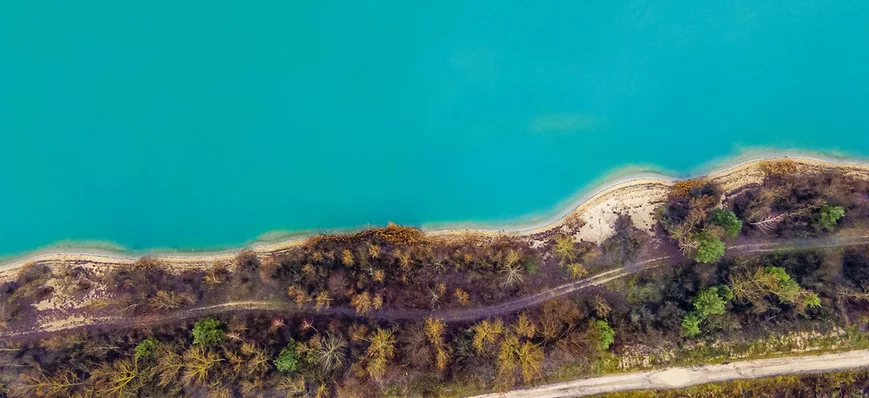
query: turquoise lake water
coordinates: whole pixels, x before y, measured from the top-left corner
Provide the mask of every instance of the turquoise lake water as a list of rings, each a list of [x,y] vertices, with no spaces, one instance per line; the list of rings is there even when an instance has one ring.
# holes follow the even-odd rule
[[[511,221],[530,214],[551,215],[556,206],[602,176],[632,164],[686,174],[709,162],[758,146],[869,156],[869,1],[717,1],[711,2],[630,1],[560,2],[460,1],[410,2],[364,1],[148,1],[0,1],[0,254],[20,253],[63,240],[115,242],[133,251],[154,248],[216,248],[239,245],[272,230],[320,230],[395,222],[414,225],[472,221]]]

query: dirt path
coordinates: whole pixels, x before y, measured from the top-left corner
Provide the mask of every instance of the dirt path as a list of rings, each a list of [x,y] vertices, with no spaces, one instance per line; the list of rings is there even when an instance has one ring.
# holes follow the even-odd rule
[[[491,394],[478,396],[477,398],[522,398],[526,397],[545,398],[561,398],[585,396],[604,393],[635,390],[671,389],[710,383],[716,383],[739,379],[750,379],[792,374],[807,374],[828,372],[869,366],[869,350],[859,350],[833,354],[800,356],[735,362],[726,364],[671,368],[660,370],[632,373],[618,374],[574,380],[566,382],[550,384],[530,389],[513,391],[503,394]]]
[[[441,318],[447,322],[472,321],[489,317],[517,312],[523,309],[533,307],[555,298],[591,287],[601,285],[620,278],[677,261],[684,261],[680,256],[664,256],[642,261],[533,294],[485,307],[437,310],[386,309],[358,315],[352,307],[334,307],[317,311],[312,307],[299,308],[290,303],[278,301],[239,301],[192,308],[168,314],[159,314],[122,317],[82,318],[71,322],[59,321],[40,325],[38,329],[18,330],[6,330],[0,334],[0,338],[19,338],[33,336],[43,333],[97,326],[108,328],[117,327],[141,327],[229,312],[271,312],[289,314],[307,314],[325,316],[342,316],[366,318],[388,321],[407,320],[417,320],[431,316]],[[740,243],[728,248],[727,256],[758,254],[775,251],[821,249],[865,245],[869,245],[869,235],[857,235],[855,236],[835,236],[811,239],[796,239],[754,243]]]

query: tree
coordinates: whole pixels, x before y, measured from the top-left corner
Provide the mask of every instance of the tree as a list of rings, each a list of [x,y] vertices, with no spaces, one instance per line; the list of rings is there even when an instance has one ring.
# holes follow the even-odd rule
[[[94,391],[97,395],[120,396],[136,396],[138,391],[143,385],[142,381],[139,377],[140,372],[136,361],[129,358],[124,358],[111,363],[112,364],[104,363],[92,371],[90,377],[94,387]]]
[[[177,309],[189,302],[187,298],[182,295],[175,292],[160,290],[149,300],[149,305],[154,309],[167,311]]]
[[[724,254],[725,245],[717,236],[707,231],[702,231],[693,235],[697,245],[697,247],[689,257],[696,261],[706,263],[713,263],[719,260]]]
[[[705,319],[712,315],[720,315],[726,313],[726,303],[723,297],[719,293],[718,287],[710,287],[699,291],[692,301],[698,316],[702,319]]]
[[[135,352],[134,357],[136,361],[144,361],[149,360],[154,358],[158,346],[158,342],[153,336],[149,336],[148,338],[140,342],[135,348]]]
[[[342,253],[341,262],[346,266],[353,266],[355,262],[354,259],[352,252],[348,249],[344,249]]]
[[[290,339],[288,343],[281,351],[278,356],[274,361],[274,364],[278,371],[286,374],[294,372],[297,368],[299,359],[295,340]]]
[[[324,339],[317,339],[311,342],[314,346],[312,351],[313,357],[313,362],[317,364],[325,373],[340,368],[344,362],[346,353],[347,341],[339,335],[330,334]]]
[[[797,282],[781,267],[769,266],[757,270],[753,273],[740,273],[731,275],[730,281],[733,297],[742,300],[747,300],[762,309],[766,307],[764,299],[768,296],[774,296],[782,303],[795,304],[801,311],[808,307],[815,307],[820,306],[820,298],[814,293],[801,288]]]
[[[319,312],[322,308],[326,308],[326,309],[330,308],[332,300],[327,290],[323,290],[318,294],[316,295],[315,300],[315,310]]]
[[[522,259],[522,255],[517,251],[513,249],[509,249],[504,257],[504,265],[508,267],[518,264],[521,259]]]
[[[593,325],[593,327],[597,335],[598,339],[598,346],[601,351],[606,351],[615,340],[615,333],[606,320],[596,320]]]
[[[158,386],[165,387],[178,384],[177,380],[181,370],[184,366],[184,358],[176,352],[177,347],[169,344],[161,344],[158,348],[156,358],[156,363],[151,370],[154,375],[159,375],[158,382]]]
[[[391,330],[385,329],[379,329],[373,335],[370,340],[370,344],[367,350],[368,362],[366,369],[370,376],[375,379],[381,379],[386,373],[386,369],[389,360],[393,358],[395,354],[395,348],[396,340]]]
[[[538,345],[528,341],[526,341],[519,348],[517,352],[517,357],[524,383],[528,384],[541,373],[543,365],[544,355],[543,349]]]
[[[224,333],[221,329],[221,323],[213,318],[206,318],[197,322],[194,326],[192,333],[194,337],[194,344],[200,345],[206,347],[212,347],[224,341]]]
[[[837,224],[838,220],[842,218],[845,213],[845,209],[841,206],[837,206],[826,204],[821,208],[820,213],[820,226],[825,229],[833,229]]]
[[[374,243],[367,243],[368,247],[368,253],[369,257],[376,259],[380,258],[382,250],[382,248],[378,245]]]
[[[511,334],[507,334],[501,343],[498,351],[497,362],[498,378],[497,389],[502,390],[509,389],[515,382],[517,369],[520,371],[524,382],[527,384],[539,375],[542,370],[544,355],[542,347],[528,341],[520,342],[518,337]]]
[[[18,375],[18,377],[11,385],[9,390],[10,396],[23,397],[35,396],[36,397],[66,397],[71,395],[70,393],[77,385],[81,384],[79,379],[75,372],[67,368],[60,369],[52,375],[47,374],[38,364],[36,366]]]
[[[733,298],[732,291],[727,286],[721,285],[706,288],[699,291],[692,300],[694,310],[688,313],[684,318],[682,324],[682,335],[686,337],[693,337],[700,334],[700,324],[713,315],[723,315],[726,311],[726,303]]]
[[[512,335],[507,335],[502,341],[499,348],[497,359],[498,381],[498,389],[503,391],[509,389],[515,383],[516,361],[515,355],[520,345],[518,338]]]
[[[518,317],[516,324],[514,326],[514,330],[518,336],[522,337],[531,338],[536,334],[536,326],[533,322],[529,320],[527,314],[521,313]]]
[[[275,363],[268,352],[264,349],[260,348],[257,344],[251,341],[242,343],[237,351],[234,347],[223,350],[223,355],[227,364],[221,367],[222,374],[221,379],[233,384],[237,384],[240,380],[242,390],[247,390],[249,395],[250,390],[261,383],[266,374],[271,370],[271,365]]]
[[[593,305],[594,310],[598,317],[602,318],[606,318],[609,314],[612,308],[607,300],[600,295],[596,295],[593,300],[592,307]]]
[[[819,297],[816,293],[812,292],[805,294],[805,296],[804,301],[806,306],[810,308],[816,308],[821,306],[821,301]]]
[[[428,339],[431,344],[435,345],[440,344],[442,341],[443,334],[445,330],[445,325],[444,321],[440,318],[428,317],[425,321],[425,332]]]
[[[469,304],[470,298],[469,293],[464,290],[460,288],[456,288],[455,291],[455,296],[461,306],[465,306]]]
[[[782,302],[791,303],[797,301],[800,293],[801,289],[797,282],[788,274],[784,268],[780,267],[765,267],[762,282],[769,288],[771,293],[777,296]]]
[[[523,281],[523,276],[522,272],[523,268],[520,264],[516,264],[510,265],[504,264],[502,267],[502,271],[506,276],[506,280],[505,282],[506,286],[511,286],[521,284]]]
[[[732,211],[721,209],[713,209],[709,214],[709,219],[711,223],[723,229],[726,237],[734,238],[739,235],[743,225],[742,221],[738,219]]]
[[[363,314],[371,311],[372,305],[372,299],[370,293],[365,291],[360,294],[355,295],[351,300],[351,305],[356,308],[356,313]]]
[[[496,321],[484,320],[474,325],[471,329],[474,335],[473,338],[473,346],[477,354],[482,354],[493,346],[503,331],[503,323],[501,319],[494,320]]]
[[[702,321],[696,312],[692,311],[685,316],[681,324],[682,328],[682,335],[686,337],[692,337],[696,336],[700,334],[700,330],[699,326]]]
[[[216,261],[202,280],[210,288],[216,286],[225,282],[229,275],[229,271],[225,265]]]
[[[410,251],[397,249],[395,253],[395,258],[398,259],[399,267],[403,270],[410,270],[412,257]]]
[[[374,310],[378,310],[382,307],[383,303],[383,297],[382,295],[378,293],[373,296],[372,302],[372,306]]]
[[[573,278],[577,279],[581,279],[589,274],[588,270],[580,263],[569,263],[566,267],[569,272]]]
[[[289,298],[293,300],[299,308],[302,308],[304,304],[310,300],[307,290],[305,288],[295,285],[290,285],[287,290]]]
[[[192,385],[204,385],[207,381],[213,367],[223,360],[215,353],[207,350],[200,346],[195,346],[188,349],[183,356],[184,370],[181,379],[184,383]]]
[[[425,321],[425,334],[429,342],[435,348],[435,364],[439,370],[444,370],[450,358],[451,353],[449,347],[445,342],[443,338],[446,325],[441,318],[428,317]]]
[[[561,263],[566,263],[574,260],[577,255],[577,251],[575,247],[573,237],[565,234],[561,234],[556,236],[555,241],[555,246],[554,250],[556,255],[561,258]]]

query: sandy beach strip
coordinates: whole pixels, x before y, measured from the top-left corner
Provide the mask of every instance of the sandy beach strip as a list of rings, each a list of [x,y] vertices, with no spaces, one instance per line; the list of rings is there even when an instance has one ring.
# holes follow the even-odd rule
[[[648,231],[654,224],[653,212],[655,207],[664,202],[669,188],[677,178],[648,173],[641,173],[615,179],[581,195],[569,205],[563,208],[554,216],[539,222],[494,228],[459,227],[434,230],[422,227],[430,238],[464,237],[470,235],[497,236],[501,235],[518,236],[527,236],[562,228],[568,220],[580,220],[584,223],[573,236],[578,240],[599,243],[612,233],[612,226],[617,214],[627,214],[638,228]],[[17,269],[27,264],[34,263],[56,264],[69,263],[101,265],[119,265],[132,263],[145,254],[158,258],[174,269],[186,269],[210,266],[216,262],[230,262],[239,250],[248,249],[262,255],[274,254],[289,250],[304,243],[313,234],[277,242],[259,243],[236,249],[214,252],[195,253],[183,252],[159,252],[129,253],[82,249],[43,249],[8,260],[0,264],[0,281],[12,277]],[[706,178],[719,184],[727,194],[748,185],[761,182],[764,176],[762,165],[764,161],[788,159],[795,162],[802,172],[832,169],[861,178],[869,178],[869,164],[856,160],[828,158],[795,154],[770,153],[705,173],[694,178]]]

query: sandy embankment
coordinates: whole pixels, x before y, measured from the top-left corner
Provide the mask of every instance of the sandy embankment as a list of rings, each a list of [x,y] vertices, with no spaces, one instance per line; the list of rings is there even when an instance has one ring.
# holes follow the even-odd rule
[[[471,235],[495,236],[499,235],[526,236],[555,229],[566,230],[565,225],[580,219],[584,225],[575,230],[574,237],[578,240],[599,243],[611,235],[613,222],[618,214],[625,214],[631,217],[633,223],[642,230],[650,230],[654,224],[654,209],[664,201],[669,188],[676,179],[667,176],[642,174],[638,176],[628,176],[612,182],[579,198],[553,218],[540,223],[497,230],[487,229],[454,229],[427,231],[429,237],[442,238]],[[129,254],[80,250],[67,251],[39,252],[8,261],[0,266],[0,281],[13,277],[17,269],[24,265],[37,262],[52,265],[75,264],[104,269],[113,265],[133,263],[140,256]],[[726,192],[732,192],[747,185],[760,182],[764,175],[760,165],[763,161],[778,158],[772,155],[764,158],[748,161],[707,174],[707,178],[719,183]],[[185,269],[211,266],[216,262],[229,262],[237,251],[224,251],[201,254],[175,253],[153,254],[174,269]],[[869,179],[869,168],[866,164],[841,162],[825,159],[791,157],[803,171],[832,168]],[[285,251],[304,242],[308,237],[304,237],[279,242],[255,245],[248,248],[260,254],[267,254]]]

